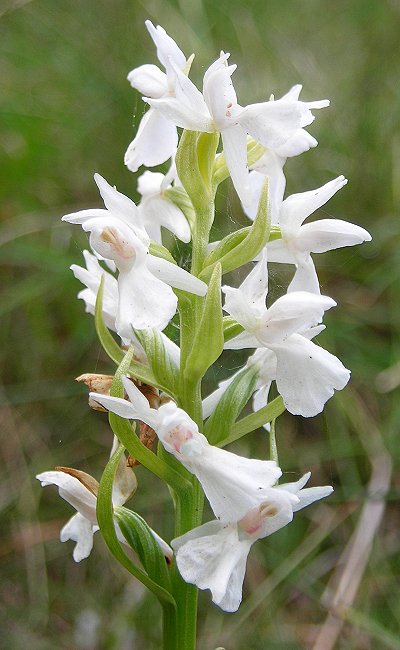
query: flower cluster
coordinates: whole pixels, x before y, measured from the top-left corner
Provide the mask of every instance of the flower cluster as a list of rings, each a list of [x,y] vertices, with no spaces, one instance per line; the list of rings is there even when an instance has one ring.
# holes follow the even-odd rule
[[[89,235],[90,252],[84,251],[85,267],[71,266],[74,276],[86,286],[78,295],[84,302],[88,313],[95,314],[102,285],[101,319],[104,326],[118,335],[122,349],[133,345],[136,362],[122,377],[125,398],[109,391],[90,392],[90,401],[126,420],[137,420],[155,432],[163,450],[153,454],[155,462],[171,463],[174,473],[193,487],[199,481],[216,519],[184,531],[171,543],[183,581],[211,590],[213,601],[226,611],[235,611],[240,605],[247,557],[252,545],[291,522],[296,511],[333,492],[330,486],[305,488],[310,472],[296,482],[277,484],[282,472],[275,457],[269,460],[247,459],[223,449],[246,402],[252,399],[255,414],[268,412],[270,388],[273,381],[287,411],[308,418],[319,414],[335,391],[345,388],[351,374],[337,357],[313,341],[324,328],[323,317],[337,303],[321,293],[312,255],[368,241],[371,235],[360,226],[338,219],[321,219],[303,223],[348,182],[342,175],[317,189],[284,197],[286,183],[284,171],[286,160],[318,145],[306,129],[314,120],[313,110],[329,106],[329,100],[300,101],[301,86],[296,85],[281,98],[240,106],[231,78],[237,67],[228,63],[230,55],[223,52],[204,73],[202,93],[189,78],[193,56],[187,58],[162,27],[145,22],[163,69],[147,63],[129,72],[128,79],[149,106],[124,157],[128,169],[135,173],[142,165],[151,168],[169,161],[167,175],[147,170],[138,178],[139,206],[96,173],[94,178],[105,206],[64,215],[63,220],[81,226]],[[98,529],[96,514],[97,482],[76,470],[61,468],[37,475],[43,486],[53,483],[78,512],[61,531],[61,540],[75,539],[74,559],[79,561],[91,553],[93,532]],[[246,229],[219,242],[210,242],[214,200],[219,183],[229,175],[250,223]],[[201,379],[223,350],[252,350],[245,365],[201,401]],[[122,456],[114,484],[113,506],[121,506],[137,489],[134,475]],[[273,301],[268,295],[269,263],[291,265],[295,270],[285,293]],[[196,263],[188,271],[177,264],[167,245],[174,237],[191,246]],[[239,287],[220,285],[220,274],[244,266],[245,277]],[[159,399],[152,405],[130,377],[152,384]],[[180,345],[170,339],[168,326],[180,311]],[[254,422],[253,430],[276,418],[267,414]],[[166,556],[172,549],[152,531]],[[117,537],[125,544],[126,539],[116,523]]]

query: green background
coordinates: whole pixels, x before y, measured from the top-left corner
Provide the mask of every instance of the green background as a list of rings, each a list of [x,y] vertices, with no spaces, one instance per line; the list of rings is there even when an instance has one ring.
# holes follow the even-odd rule
[[[283,94],[295,83],[303,83],[302,100],[331,98],[331,107],[320,112],[309,130],[321,142],[318,148],[287,162],[288,193],[310,190],[343,173],[351,182],[316,215],[343,218],[370,229],[374,242],[316,257],[323,291],[340,305],[326,316],[327,330],[320,340],[352,370],[351,384],[329,402],[323,415],[310,420],[284,416],[278,423],[280,459],[289,479],[311,469],[313,485],[332,483],[336,491],[330,499],[299,514],[291,525],[253,547],[245,584],[246,602],[235,616],[223,614],[210,604],[209,592],[201,594],[199,649],[293,649],[314,647],[334,595],[346,579],[348,590],[355,586],[349,609],[338,612],[346,620],[334,647],[345,649],[400,648],[397,622],[400,616],[396,579],[398,572],[398,475],[385,487],[397,459],[400,406],[399,280],[400,110],[400,2],[380,0],[268,0],[172,1],[19,0],[0,2],[1,110],[0,188],[1,350],[1,464],[0,595],[4,615],[3,648],[148,650],[160,648],[160,611],[156,603],[111,560],[99,534],[91,557],[77,566],[71,559],[72,543],[59,544],[58,531],[73,511],[52,489],[41,490],[34,474],[60,464],[79,468],[100,477],[111,443],[106,418],[87,409],[85,392],[72,378],[84,372],[113,372],[96,339],[92,320],[75,296],[80,287],[68,267],[81,261],[86,239],[78,228],[60,223],[61,214],[101,204],[92,177],[96,170],[135,199],[136,181],[123,164],[123,155],[146,107],[125,79],[129,70],[143,63],[156,63],[154,46],[143,24],[146,18],[163,25],[187,55],[196,52],[191,78],[200,85],[204,71],[223,48],[239,66],[233,81],[243,105]],[[168,539],[173,533],[168,491],[138,468],[139,489],[132,506]],[[231,186],[225,182],[218,206],[216,227],[233,228],[246,223]],[[268,444],[264,433],[259,431],[234,448],[244,454],[265,455]],[[352,541],[355,565],[341,557]],[[364,556],[366,565],[358,584],[357,564]],[[278,290],[282,279],[273,271],[273,284]],[[382,522],[376,527],[382,505],[386,505]],[[346,566],[341,584],[336,570]]]

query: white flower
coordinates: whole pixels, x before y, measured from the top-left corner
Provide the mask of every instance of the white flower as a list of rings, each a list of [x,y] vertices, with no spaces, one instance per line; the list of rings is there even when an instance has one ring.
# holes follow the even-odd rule
[[[199,432],[197,426],[186,413],[172,402],[167,402],[158,409],[152,409],[144,395],[127,378],[123,378],[124,386],[130,401],[90,392],[90,398],[96,401],[109,410],[124,418],[141,420],[153,428],[165,449],[172,454],[192,473],[198,478],[216,516],[224,521],[231,521],[234,517],[242,518],[279,478],[281,471],[274,461],[266,461],[243,458],[225,450],[210,445],[204,435]]]
[[[269,205],[271,213],[271,221],[274,226],[278,223],[279,209],[282,202],[286,184],[286,179],[283,170],[287,158],[296,156],[307,151],[311,148],[316,147],[318,143],[316,139],[312,136],[303,128],[299,128],[284,144],[274,150],[268,149],[260,159],[251,165],[251,171],[249,175],[250,197],[248,205],[243,207],[247,216],[253,220],[256,216],[260,199],[262,189],[265,183],[265,178],[269,177]],[[302,86],[297,84],[285,95],[280,99],[290,101],[298,101]]]
[[[78,297],[84,300],[87,312],[94,315],[97,295],[102,276],[104,276],[102,312],[102,316],[105,323],[108,328],[116,332],[117,330],[116,322],[118,310],[118,302],[119,298],[118,283],[114,276],[103,269],[100,265],[96,256],[87,251],[83,251],[87,269],[74,264],[70,267],[77,279],[86,285],[86,289],[84,289],[78,293]],[[178,346],[161,331],[160,335],[164,345],[171,359],[177,368],[179,368],[180,362],[180,350]],[[137,338],[131,329],[129,336],[122,339],[124,344],[134,342],[134,349],[135,359],[147,364],[147,356],[142,346]]]
[[[128,79],[132,87],[148,97],[156,99],[174,94],[175,75],[171,67],[171,60],[181,71],[186,69],[191,65],[183,53],[161,26],[155,27],[148,19],[145,24],[157,48],[157,57],[167,73],[162,72],[156,65],[146,64],[134,69],[128,74]],[[141,120],[136,136],[127,149],[125,156],[125,163],[132,172],[136,172],[141,165],[153,167],[164,162],[174,155],[178,142],[178,138],[176,126],[159,112],[150,108]]]
[[[311,475],[307,473],[297,482],[271,487],[266,495],[242,518],[238,522],[227,523],[212,521],[190,531],[184,535],[173,540],[171,544],[176,554],[177,565],[184,580],[202,589],[210,589],[213,602],[225,611],[232,612],[237,611],[242,599],[242,588],[248,554],[253,543],[270,535],[289,523],[293,518],[293,513],[332,493],[333,488],[329,486],[302,489]]]
[[[227,66],[228,54],[222,53],[219,59],[212,64],[205,73],[203,83],[203,95],[171,59],[171,65],[176,75],[175,96],[167,96],[159,98],[143,97],[152,107],[160,111],[164,117],[182,128],[203,132],[219,131],[222,137],[225,159],[234,185],[243,204],[247,205],[250,199],[247,163],[247,134],[251,135],[259,142],[268,148],[274,150],[282,146],[303,127],[311,123],[314,118],[311,112],[311,108],[322,108],[330,103],[326,100],[306,103],[298,101],[290,94],[279,100],[249,105],[243,108],[238,104],[236,94],[230,77],[236,69],[235,65]]]
[[[288,291],[294,291],[303,290],[315,293],[320,293],[319,283],[314,265],[310,253],[320,253],[347,246],[351,246],[372,240],[370,234],[364,229],[359,226],[340,219],[323,219],[303,225],[304,221],[314,212],[323,205],[339,190],[348,182],[344,176],[340,176],[317,189],[292,195],[283,201],[279,210],[279,222],[282,238],[267,243],[268,257],[269,262],[291,263],[296,265],[296,273],[289,286]]]
[[[191,233],[189,225],[186,218],[181,210],[171,201],[165,196],[165,192],[172,180],[171,176],[175,171],[174,164],[170,173],[165,176],[161,173],[146,171],[138,180],[138,190],[142,197],[142,199],[138,207],[145,228],[151,239],[159,243],[162,243],[161,232],[161,226],[165,227],[173,233],[183,242],[189,242],[191,238]]]
[[[268,278],[266,250],[262,258],[256,265],[239,288],[222,287],[226,296],[224,310],[230,314],[243,326],[245,331],[225,344],[225,349],[266,348],[273,352],[276,358],[276,383],[286,407],[291,413],[311,417],[321,412],[326,401],[333,395],[334,391],[342,389],[348,382],[350,373],[336,357],[309,340],[308,332],[322,321],[324,312],[336,304],[331,298],[302,291],[293,292],[283,296],[277,300],[267,309],[266,304],[266,297],[268,290]]]
[[[99,528],[97,522],[96,511],[98,487],[98,482],[92,477],[84,472],[70,468],[60,467],[53,471],[46,471],[36,476],[43,486],[54,485],[58,487],[60,496],[78,511],[60,531],[60,540],[64,542],[71,539],[76,542],[72,557],[77,562],[88,557],[93,547],[93,535]],[[124,454],[120,460],[113,487],[113,507],[121,506],[135,493],[137,485],[135,474],[127,464]],[[116,525],[116,532],[121,542],[127,542]],[[116,449],[117,443],[114,439],[114,444],[111,453]]]
[[[81,224],[84,230],[90,232],[90,243],[92,248],[105,259],[114,261],[119,271],[118,284],[119,294],[116,330],[122,338],[131,338],[132,327],[139,329],[151,328],[164,329],[175,313],[177,305],[177,298],[170,286],[200,295],[205,295],[207,288],[206,284],[183,269],[172,263],[149,254],[150,239],[144,228],[141,216],[135,204],[128,198],[113,188],[97,173],[95,179],[107,209],[89,209],[66,215],[62,219],[71,223]]]

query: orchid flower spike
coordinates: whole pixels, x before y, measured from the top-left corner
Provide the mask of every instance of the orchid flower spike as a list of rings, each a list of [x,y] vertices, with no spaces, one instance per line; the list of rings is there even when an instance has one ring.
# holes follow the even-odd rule
[[[265,461],[245,458],[209,444],[205,436],[199,433],[197,426],[186,413],[171,401],[164,404],[157,409],[151,409],[146,398],[126,376],[122,381],[130,401],[90,392],[90,398],[96,401],[109,410],[124,418],[141,420],[154,429],[161,443],[167,451],[176,457],[200,482],[216,517],[229,522],[242,517],[265,495],[281,475],[281,470],[274,461]]]
[[[175,79],[175,74],[172,68],[172,62],[180,70],[186,72],[191,63],[191,59],[188,60],[172,38],[165,31],[161,26],[155,27],[148,19],[145,24],[157,49],[157,56],[160,62],[165,69],[165,74],[156,65],[146,64],[132,70],[128,75],[128,80],[133,88],[137,89],[140,93],[155,99],[174,95]],[[152,167],[161,164],[173,156],[178,144],[178,136],[176,126],[159,112],[150,108],[140,122],[136,136],[127,149],[124,161],[130,171],[136,172],[141,165]]]
[[[308,332],[321,323],[325,311],[337,304],[331,298],[302,291],[293,292],[283,296],[267,308],[266,301],[268,286],[267,254],[264,249],[261,261],[257,263],[239,288],[233,288],[226,286],[222,289],[226,296],[224,310],[233,316],[244,329],[242,333],[225,344],[225,349],[265,348],[273,352],[276,358],[276,383],[286,407],[292,414],[311,417],[321,412],[327,400],[333,395],[334,391],[344,388],[351,374],[336,357],[311,341]]]
[[[309,291],[313,293],[320,293],[319,283],[314,264],[311,257],[310,253],[321,253],[343,247],[356,245],[371,240],[371,236],[366,230],[359,226],[340,219],[322,219],[303,225],[304,221],[314,212],[323,205],[348,182],[344,176],[340,176],[317,189],[292,195],[285,199],[281,204],[278,217],[282,238],[267,243],[268,257],[269,261],[274,262],[296,264],[296,272],[288,288],[288,292],[302,290]]]
[[[41,473],[36,476],[43,486],[54,485],[58,487],[60,496],[78,511],[62,529],[60,533],[61,543],[71,539],[77,543],[72,554],[75,561],[79,562],[89,556],[93,546],[93,535],[99,529],[96,515],[97,497],[99,485],[95,478],[84,472],[71,468],[59,467],[54,471],[48,471]],[[113,487],[113,494],[112,499],[114,507],[120,506],[133,496],[137,487],[136,477],[131,468],[127,466],[126,458],[123,454],[119,462]],[[116,531],[120,541],[126,543],[125,539],[116,525]],[[111,456],[119,444],[115,437],[111,452]]]
[[[314,118],[310,109],[325,107],[330,103],[326,100],[305,103],[299,101],[290,94],[279,100],[249,105],[243,108],[238,103],[231,77],[237,65],[228,65],[229,54],[224,53],[209,67],[204,76],[202,94],[171,58],[171,65],[176,75],[175,95],[156,98],[148,96],[142,97],[151,107],[158,110],[164,117],[180,127],[194,131],[207,132],[221,132],[224,155],[235,188],[243,204],[247,206],[250,200],[247,161],[247,133],[268,148],[274,150],[282,146],[303,127],[311,124]]]
[[[329,496],[334,489],[330,486],[304,488],[311,475],[310,471],[296,482],[271,487],[258,503],[238,521],[229,523],[214,520],[192,530],[170,542],[175,552],[177,565],[183,579],[201,589],[210,589],[213,602],[226,612],[234,612],[239,608],[242,598],[242,589],[248,555],[252,546],[256,541],[272,534],[292,521],[295,512],[322,498]]]
[[[165,177],[162,173],[146,171],[138,180],[138,190],[142,197],[138,209],[144,224],[145,228],[151,239],[158,243],[162,243],[161,232],[161,227],[168,229],[182,241],[186,243],[190,241],[191,237],[191,233],[189,223],[181,210],[171,201],[166,196],[165,191],[170,184],[172,179],[168,173]],[[175,166],[174,164],[171,171],[175,171]]]
[[[109,185],[102,177],[96,174],[95,179],[107,209],[89,209],[65,215],[61,220],[76,224],[81,224],[84,230],[90,232],[90,242],[92,249],[106,259],[114,261],[119,271],[118,284],[119,295],[116,322],[117,333],[123,338],[131,339],[132,327],[138,329],[155,328],[163,330],[176,312],[177,298],[170,286],[203,296],[207,290],[206,284],[175,264],[161,258],[149,254],[150,239],[144,227],[142,218],[135,204],[128,198]]]

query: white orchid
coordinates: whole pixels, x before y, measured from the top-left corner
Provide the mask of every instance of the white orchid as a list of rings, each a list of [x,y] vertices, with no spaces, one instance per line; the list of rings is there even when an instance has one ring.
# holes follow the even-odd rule
[[[320,294],[319,282],[314,265],[310,253],[320,253],[347,246],[351,246],[371,240],[371,236],[366,230],[359,226],[340,219],[322,219],[303,225],[304,221],[314,212],[323,205],[348,182],[344,176],[340,176],[317,189],[292,195],[285,199],[280,206],[278,219],[282,238],[267,243],[268,257],[269,262],[276,262],[296,264],[296,272],[289,286],[288,291],[304,290]]]
[[[74,264],[70,267],[73,272],[75,277],[87,287],[77,294],[85,302],[86,312],[94,315],[97,295],[102,277],[104,277],[102,311],[102,317],[107,327],[113,331],[117,332],[116,319],[117,319],[119,296],[118,283],[115,277],[102,268],[96,256],[85,250],[83,253],[87,269]],[[148,363],[145,351],[137,338],[131,329],[129,337],[122,337],[123,344],[134,343],[134,349],[135,359],[144,363]],[[162,332],[160,334],[161,338],[170,358],[178,369],[180,362],[180,350],[178,346]]]
[[[183,128],[203,132],[221,132],[225,159],[234,185],[243,204],[247,206],[250,199],[247,163],[247,133],[266,147],[274,150],[282,146],[303,127],[311,124],[314,118],[310,109],[322,108],[330,103],[326,100],[311,102],[300,102],[290,94],[279,100],[260,103],[241,107],[238,103],[231,77],[237,66],[226,64],[230,54],[222,53],[219,59],[214,62],[205,73],[203,83],[203,95],[171,59],[171,65],[176,75],[175,95],[157,98],[143,97],[151,107],[158,110],[166,119]]]
[[[248,555],[252,545],[258,540],[269,536],[292,521],[295,512],[322,498],[329,496],[334,489],[330,486],[303,488],[312,474],[307,472],[299,481],[272,487],[246,515],[239,520],[228,523],[214,520],[192,530],[170,542],[175,552],[178,568],[184,580],[202,589],[210,589],[213,602],[225,611],[232,612],[237,611],[242,599],[242,588]]]
[[[189,242],[191,238],[191,233],[189,223],[181,210],[171,201],[165,196],[165,191],[170,185],[176,172],[174,164],[166,176],[161,173],[146,171],[138,180],[138,190],[142,197],[141,201],[138,207],[145,228],[151,239],[159,243],[162,243],[161,232],[161,227],[166,228],[176,235],[182,242]]]
[[[141,420],[153,428],[165,449],[172,454],[192,473],[198,478],[216,516],[224,521],[231,521],[235,517],[242,518],[281,476],[281,471],[274,461],[264,461],[244,458],[220,448],[210,445],[204,435],[199,432],[197,426],[186,413],[172,402],[168,402],[156,409],[151,409],[145,397],[128,378],[123,378],[124,387],[130,401],[90,392],[90,398],[96,401],[109,410],[124,418]]]
[[[131,338],[132,327],[139,329],[151,328],[164,329],[177,310],[177,298],[170,286],[204,296],[207,290],[206,284],[175,264],[149,254],[150,239],[144,227],[142,218],[135,204],[128,198],[109,185],[100,175],[95,174],[95,179],[107,209],[89,209],[65,215],[62,220],[77,224],[81,224],[84,230],[90,232],[90,242],[92,249],[106,259],[114,261],[119,271],[118,284],[119,296],[116,323],[116,330],[122,338]]]
[[[132,70],[128,75],[128,80],[133,88],[137,89],[142,94],[155,99],[174,94],[175,75],[172,69],[172,62],[182,71],[190,67],[190,59],[188,60],[172,38],[165,31],[161,26],[155,27],[148,19],[145,24],[156,46],[158,59],[167,72],[162,72],[156,65],[146,64]],[[124,161],[130,171],[136,172],[142,164],[152,168],[164,162],[173,156],[176,150],[178,142],[178,136],[175,124],[164,117],[161,113],[150,108],[141,120],[136,136],[127,149]]]
[[[242,333],[225,344],[225,349],[266,348],[273,352],[276,358],[276,383],[286,407],[291,413],[311,417],[321,412],[327,400],[333,395],[334,391],[342,389],[348,382],[350,373],[336,357],[311,341],[308,334],[311,329],[321,323],[324,312],[337,304],[331,298],[302,291],[288,293],[277,300],[267,309],[266,298],[268,291],[268,276],[266,250],[262,258],[256,265],[239,288],[222,287],[226,296],[224,310],[231,314],[244,329]]]
[[[86,473],[72,468],[60,467],[53,471],[47,471],[39,474],[35,477],[40,481],[42,486],[54,485],[58,487],[60,496],[78,511],[62,529],[60,533],[61,543],[71,539],[77,543],[72,554],[74,559],[77,563],[88,557],[93,547],[93,535],[99,528],[97,522],[96,509],[99,484],[93,477]],[[124,455],[120,459],[113,486],[113,494],[112,499],[114,507],[121,506],[135,493],[137,486],[136,478],[131,468],[127,466],[126,459]],[[116,525],[116,532],[121,542],[127,542]],[[114,440],[111,456],[118,445],[118,441]]]

